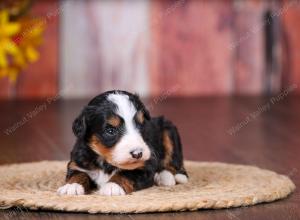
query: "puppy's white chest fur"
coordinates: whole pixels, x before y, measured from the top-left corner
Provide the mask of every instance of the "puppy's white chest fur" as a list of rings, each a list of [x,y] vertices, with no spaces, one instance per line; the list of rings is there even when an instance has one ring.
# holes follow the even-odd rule
[[[87,173],[90,177],[97,185],[99,190],[97,192],[98,194],[103,195],[109,196],[118,195],[124,195],[126,194],[123,188],[121,187],[117,184],[109,181],[116,171],[114,171],[110,174],[105,173],[101,170],[96,170],[98,171],[88,171]]]
[[[88,171],[86,172],[93,181],[99,186],[100,186],[108,182],[110,179],[115,173],[115,171],[114,171],[110,174],[105,173],[101,170],[96,170],[92,171]]]

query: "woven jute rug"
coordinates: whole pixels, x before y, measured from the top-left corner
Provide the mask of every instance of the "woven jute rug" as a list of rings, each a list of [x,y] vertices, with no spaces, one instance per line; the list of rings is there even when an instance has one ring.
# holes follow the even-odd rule
[[[60,196],[56,194],[56,190],[64,183],[66,168],[66,161],[43,161],[39,162],[8,165],[0,166],[0,208],[7,208],[16,206],[34,210],[38,209],[96,213],[135,213],[154,212],[177,211],[204,209],[210,208],[215,209],[252,205],[264,202],[269,202],[283,198],[287,196],[295,189],[295,185],[287,176],[281,175],[271,171],[260,169],[256,167],[220,163],[204,162],[196,162],[186,161],[185,165],[189,174],[190,178],[188,183],[171,187],[160,187],[156,186],[124,196],[120,196],[106,197],[95,194],[76,196],[70,196],[66,195]]]

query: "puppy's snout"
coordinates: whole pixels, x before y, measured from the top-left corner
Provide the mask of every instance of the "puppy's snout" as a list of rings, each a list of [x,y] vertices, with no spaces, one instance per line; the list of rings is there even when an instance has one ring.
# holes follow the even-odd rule
[[[143,150],[140,148],[136,148],[138,149],[133,149],[135,150],[130,151],[131,156],[135,159],[140,159],[141,158],[143,154]]]

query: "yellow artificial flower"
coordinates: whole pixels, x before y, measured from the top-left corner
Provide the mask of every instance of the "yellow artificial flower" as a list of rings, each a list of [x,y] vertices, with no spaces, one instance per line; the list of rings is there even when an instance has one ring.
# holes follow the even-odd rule
[[[3,77],[8,77],[8,79],[9,79],[11,83],[15,83],[19,72],[21,70],[17,67],[7,67],[5,68],[1,68],[0,71],[0,78]]]
[[[30,17],[23,17],[19,19],[15,22],[10,22],[9,17],[9,13],[7,9],[0,10],[0,78],[6,77],[13,83],[15,83],[18,75],[26,66],[29,63],[37,61],[39,57],[39,53],[37,47],[41,44],[42,40],[42,35],[44,31],[46,23],[45,20],[29,18]]]
[[[4,68],[8,66],[8,55],[12,55],[12,56],[16,55],[20,53],[19,49],[13,41],[11,37],[17,34],[20,30],[20,24],[19,24],[15,22],[10,22],[9,19],[9,15],[7,11],[6,10],[2,10],[1,12],[0,10],[0,68]]]
[[[21,34],[22,32],[20,39],[19,47],[22,52],[24,60],[25,59],[29,62],[33,62],[37,61],[39,57],[39,53],[37,49],[36,49],[42,42],[42,32],[43,34],[45,27],[45,23],[41,20],[36,20],[38,19],[33,20],[28,19],[21,21]]]

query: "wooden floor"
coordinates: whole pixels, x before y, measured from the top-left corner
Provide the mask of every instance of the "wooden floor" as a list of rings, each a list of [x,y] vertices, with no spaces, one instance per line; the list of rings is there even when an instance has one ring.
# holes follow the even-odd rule
[[[182,137],[184,148],[184,154],[186,159],[202,161],[216,161],[254,165],[288,175],[296,184],[299,189],[300,183],[300,106],[299,97],[290,97],[275,101],[268,98],[251,98],[247,97],[225,98],[172,98],[162,97],[158,99],[148,99],[147,104],[154,115],[163,114],[175,122],[178,127]],[[0,102],[0,116],[0,164],[45,160],[59,160],[68,159],[74,140],[71,130],[72,121],[87,100],[58,100]],[[212,219],[228,219],[232,220],[243,219],[281,220],[300,219],[300,192],[296,188],[296,192],[286,199],[268,204],[262,204],[250,207],[219,210],[202,210],[194,212],[184,212],[156,214],[108,215],[93,215],[73,213],[42,212],[13,209],[0,212],[0,219],[100,219],[152,219]]]

